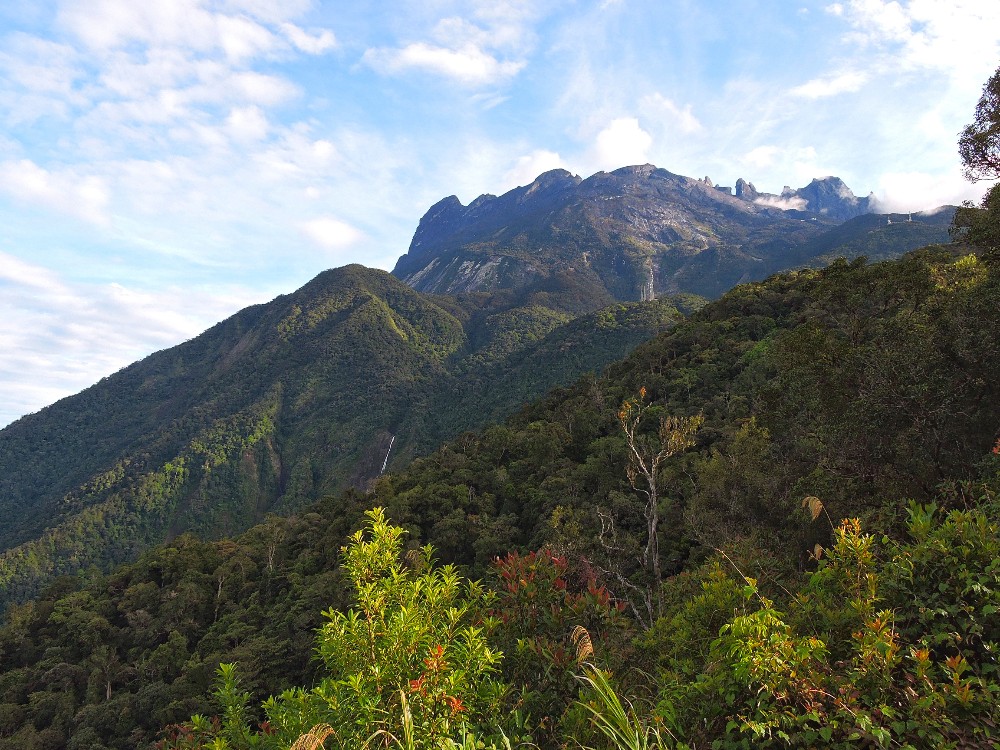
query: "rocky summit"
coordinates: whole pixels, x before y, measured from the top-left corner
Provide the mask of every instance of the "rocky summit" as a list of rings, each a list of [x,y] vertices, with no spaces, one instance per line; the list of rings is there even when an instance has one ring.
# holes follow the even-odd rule
[[[420,221],[407,254],[400,258],[392,273],[419,291],[446,294],[527,287],[555,274],[574,277],[588,287],[601,287],[614,300],[647,300],[658,294],[688,292],[714,298],[736,284],[765,277],[774,271],[810,263],[812,242],[846,220],[876,211],[874,196],[859,198],[837,177],[825,177],[795,191],[786,187],[780,195],[763,193],[741,177],[734,188],[715,185],[709,178],[698,179],[679,175],[649,164],[598,173],[584,180],[564,170],[547,171],[530,184],[498,196],[482,195],[466,206],[452,195],[432,206]]]

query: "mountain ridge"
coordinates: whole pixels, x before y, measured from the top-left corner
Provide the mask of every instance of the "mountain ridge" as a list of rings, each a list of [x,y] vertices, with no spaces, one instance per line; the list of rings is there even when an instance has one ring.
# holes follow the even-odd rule
[[[481,294],[459,300],[423,295],[383,271],[353,265],[324,272],[297,291],[244,310],[189,341],[135,363],[86,390],[0,430],[0,510],[9,520],[0,531],[0,601],[21,600],[52,576],[128,561],[148,547],[190,530],[211,538],[238,533],[270,512],[287,513],[349,486],[362,487],[383,472],[486,420],[505,416],[524,402],[589,370],[598,371],[680,316],[668,301],[644,307],[620,305],[605,312],[613,335],[593,337],[577,288],[548,284],[516,296]],[[544,351],[545,367],[532,367],[535,352]]]
[[[597,173],[585,179],[561,169],[544,172],[528,185],[515,188],[500,196],[483,194],[465,206],[453,195],[436,202],[420,220],[407,253],[400,257],[392,273],[420,291],[441,294],[457,294],[485,289],[514,289],[531,284],[551,273],[572,273],[589,284],[603,287],[608,295],[618,301],[650,299],[657,294],[693,293],[713,299],[738,283],[761,279],[773,272],[812,261],[807,249],[824,232],[879,208],[873,196],[859,198],[837,177],[818,178],[796,191],[786,187],[780,195],[762,193],[741,177],[734,189],[714,185],[709,178],[693,179],[648,164]],[[922,234],[894,249],[896,255],[928,243]],[[934,233],[930,242],[948,241],[943,229]]]

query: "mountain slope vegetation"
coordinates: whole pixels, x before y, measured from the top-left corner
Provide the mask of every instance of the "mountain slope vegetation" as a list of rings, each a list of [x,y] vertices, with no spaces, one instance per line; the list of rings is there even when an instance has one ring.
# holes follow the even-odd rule
[[[373,505],[409,532],[408,547],[431,543],[437,555],[504,594],[506,569],[550,581],[559,613],[571,592],[583,602],[525,635],[515,617],[494,635],[505,651],[504,678],[525,688],[516,704],[524,731],[553,748],[563,730],[595,743],[572,700],[577,693],[568,634],[574,623],[589,629],[597,662],[614,670],[636,696],[666,689],[660,698],[674,707],[672,730],[691,741],[764,742],[755,732],[820,731],[793,703],[747,708],[766,672],[733,672],[733,684],[706,681],[723,653],[713,649],[721,627],[762,621],[792,649],[807,648],[810,636],[850,655],[850,633],[875,621],[810,578],[821,549],[830,548],[831,579],[849,543],[867,544],[879,561],[879,594],[890,607],[909,596],[898,557],[919,554],[914,517],[906,502],[985,513],[982,553],[988,556],[1000,465],[994,451],[1000,432],[1000,346],[992,332],[1000,322],[1000,278],[989,261],[940,246],[888,263],[843,262],[743,285],[643,345],[600,377],[588,376],[535,402],[501,424],[462,437],[361,490],[336,493],[291,518],[271,518],[232,541],[207,542],[185,535],[102,578],[60,578],[38,599],[12,608],[0,636],[0,747],[151,747],[163,725],[219,711],[208,694],[217,663],[235,661],[250,696],[248,719],[264,696],[320,679],[322,666],[309,658],[323,609],[350,605],[337,551]],[[883,634],[895,649],[924,649],[921,639],[975,631],[971,647],[928,640],[926,674],[939,674],[948,659],[961,657],[972,713],[927,713],[925,724],[947,739],[972,742],[984,728],[976,712],[995,672],[989,607],[997,607],[995,572],[982,571],[983,601],[963,603],[964,580],[955,564],[943,563],[958,578],[940,579],[944,615],[931,621],[906,608]],[[638,434],[654,446],[661,416],[703,416],[692,447],[670,455],[657,476],[662,521],[657,530],[662,580],[645,563],[644,485],[631,475],[621,405],[632,398],[645,410]],[[799,655],[815,690],[826,689],[823,655],[811,647]],[[962,535],[944,524],[921,556],[945,543],[961,548]],[[861,532],[835,530],[850,517],[887,538],[883,549]],[[508,551],[552,549],[554,557],[508,558]],[[821,521],[811,520],[801,503],[821,497]],[[929,700],[954,701],[934,676]],[[891,720],[866,708],[864,714],[892,735]],[[826,715],[846,723],[847,710],[816,704]],[[749,602],[738,570],[755,581]],[[625,610],[614,616],[599,604],[610,600]],[[910,674],[902,661],[885,674]],[[722,693],[682,691],[680,684]],[[751,723],[727,725],[737,713]]]
[[[522,402],[620,357],[679,316],[669,301],[643,307],[616,305],[595,318],[571,319],[585,309],[576,288],[550,285],[516,295],[478,295],[458,301],[421,295],[384,272],[351,266],[322,274],[299,291],[242,312],[187,343],[156,354],[39,413],[24,418],[0,432],[0,508],[9,520],[0,532],[0,602],[25,598],[54,576],[133,560],[142,550],[189,530],[213,538],[241,532],[270,512],[287,513],[347,486],[363,486],[388,465],[398,465],[461,431],[507,415]],[[540,368],[533,353],[543,353],[548,362]],[[588,336],[592,328],[608,335]]]
[[[522,403],[611,362],[677,319],[677,308],[701,304],[687,291],[640,307],[623,301],[691,290],[714,297],[738,282],[791,266],[821,265],[840,253],[890,257],[943,235],[948,211],[890,224],[865,214],[838,225],[831,217],[871,210],[835,178],[817,181],[790,198],[817,211],[785,211],[765,204],[751,184],[740,182],[736,194],[646,165],[581,179],[557,171],[499,198],[483,197],[468,207],[446,200],[427,212],[397,270],[417,290],[460,292],[457,296],[424,295],[382,272],[351,266],[324,273],[295,293],[243,311],[190,341],[135,364],[79,394],[0,430],[0,508],[10,520],[0,530],[0,602],[28,597],[53,576],[133,560],[143,549],[189,530],[211,538],[238,533],[271,512],[287,513],[349,485],[359,487],[462,432],[506,417]],[[430,266],[460,269],[474,284],[430,283]]]

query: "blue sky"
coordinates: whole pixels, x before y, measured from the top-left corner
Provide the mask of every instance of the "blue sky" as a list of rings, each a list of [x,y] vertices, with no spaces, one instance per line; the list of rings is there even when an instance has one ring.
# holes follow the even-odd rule
[[[970,120],[983,84],[1000,63],[1000,4],[991,0],[812,1],[755,0],[421,0],[156,0],[4,0],[0,10],[0,426],[68,395],[158,349],[186,340],[239,309],[293,290],[323,270],[352,262],[388,269],[404,251],[422,213],[449,193],[467,202],[484,192],[499,194],[557,166],[582,175],[648,161],[671,171],[731,185],[741,176],[770,193],[826,175],[840,175],[859,196],[871,191],[894,210],[916,210],[978,197],[985,187],[963,183],[955,145],[959,129]]]

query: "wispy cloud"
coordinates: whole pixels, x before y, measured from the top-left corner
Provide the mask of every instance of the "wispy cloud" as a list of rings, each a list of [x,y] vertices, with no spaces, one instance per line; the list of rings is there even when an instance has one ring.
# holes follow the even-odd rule
[[[533,23],[544,13],[540,4],[515,0],[492,2],[477,0],[463,8],[466,14],[445,16],[436,20],[423,38],[415,38],[399,46],[383,46],[366,49],[361,61],[383,75],[397,75],[413,70],[436,74],[468,87],[493,86],[506,83],[527,66],[527,57],[534,45]]]
[[[898,72],[917,69],[938,69],[956,77],[964,77],[978,82],[995,67],[1000,56],[1000,43],[996,31],[1000,26],[1000,4],[975,0],[850,0],[845,3],[836,3],[828,8],[845,19],[851,27],[847,40],[867,49],[869,58],[873,52],[880,55],[879,65]]]
[[[109,200],[108,189],[101,177],[80,174],[74,170],[50,171],[39,166],[28,158],[15,161],[0,162],[0,189],[16,201],[26,204],[40,205],[64,214],[98,225],[107,225],[109,221],[107,210]]]
[[[436,73],[467,85],[475,86],[501,83],[517,74],[525,65],[524,61],[500,60],[474,44],[466,44],[456,48],[450,48],[417,42],[398,49],[368,49],[361,60],[383,74],[394,75],[413,69]]]
[[[695,134],[703,131],[704,127],[693,113],[691,103],[681,107],[672,100],[658,92],[641,97],[639,104],[639,110],[647,117],[657,119],[667,130],[684,135]]]
[[[266,300],[265,294],[244,289],[215,290],[168,287],[153,292],[119,284],[74,284],[51,270],[0,251],[0,288],[3,294],[3,314],[0,318],[0,348],[5,352],[0,362],[0,425],[78,391],[155,350],[170,346],[193,336],[247,304]],[[40,373],[35,377],[24,377],[28,373]]]
[[[322,53],[335,46],[335,38],[328,29],[309,33],[287,19],[302,12],[292,4],[282,13],[273,7],[261,9],[261,4],[252,2],[228,2],[220,12],[215,4],[200,0],[174,0],[162,3],[136,3],[129,0],[64,0],[56,22],[93,52],[105,54],[138,44],[187,50],[205,54],[219,53],[230,62],[240,63],[263,54],[277,54],[293,46],[303,52]]]
[[[58,41],[20,32],[3,39],[5,52],[0,53],[0,98],[13,104],[8,117],[18,124],[50,117],[73,120],[81,137],[110,130],[126,144],[150,141],[149,126],[215,120],[217,107],[279,106],[301,94],[299,87],[283,75],[254,69],[257,64],[285,59],[295,55],[324,53],[336,47],[336,39],[329,29],[306,30],[296,25],[288,14],[282,17],[261,4],[245,0],[220,7],[202,0],[179,0],[167,3],[136,3],[126,0],[64,0],[55,20],[62,33]]]
[[[313,32],[306,31],[289,22],[284,22],[280,24],[281,31],[286,37],[298,50],[310,54],[321,54],[335,48],[337,43],[334,33],[328,29],[323,29]]]
[[[869,76],[864,72],[856,71],[849,71],[843,73],[827,75],[807,82],[792,89],[790,93],[794,96],[810,99],[817,99],[835,96],[839,94],[857,92],[869,80]]]

